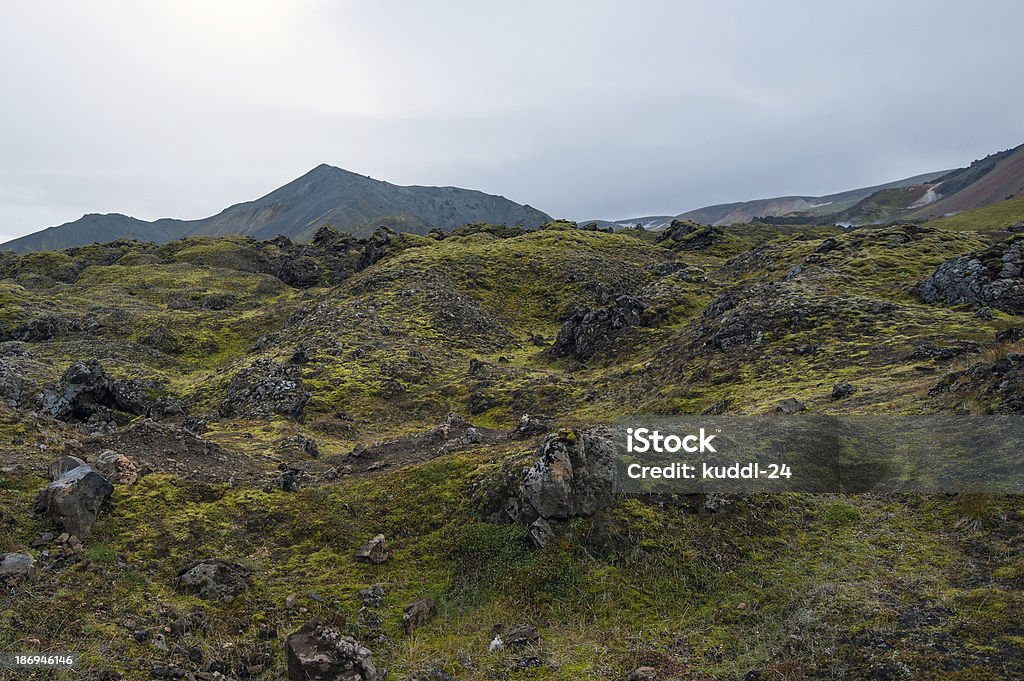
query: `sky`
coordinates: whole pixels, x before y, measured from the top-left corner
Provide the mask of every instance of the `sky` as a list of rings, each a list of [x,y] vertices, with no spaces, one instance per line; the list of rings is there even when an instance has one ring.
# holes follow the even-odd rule
[[[200,218],[263,195],[323,162],[399,184],[454,185],[500,194],[560,217],[613,219],[677,213],[715,203],[793,194],[820,195],[960,166],[986,154],[1024,143],[1024,53],[1019,42],[1024,6],[1019,0],[838,2],[707,0],[519,0],[503,4],[468,0],[351,2],[343,0],[177,0],[170,2],[52,0],[2,3],[0,22],[0,241],[96,212],[120,212],[140,218]]]

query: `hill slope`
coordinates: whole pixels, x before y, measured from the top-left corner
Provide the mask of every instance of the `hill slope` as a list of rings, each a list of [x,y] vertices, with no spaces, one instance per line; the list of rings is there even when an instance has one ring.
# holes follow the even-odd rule
[[[798,399],[811,415],[1023,413],[1021,315],[971,304],[926,303],[912,292],[917,283],[972,252],[993,263],[996,235],[905,226],[849,230],[765,225],[605,233],[555,223],[537,231],[479,227],[429,237],[382,232],[364,241],[324,229],[307,246],[241,237],[192,237],[159,245],[125,241],[64,251],[0,256],[0,548],[33,560],[30,572],[0,586],[0,651],[78,651],[75,679],[234,678],[273,681],[288,678],[287,637],[314,617],[360,642],[391,679],[628,679],[636,667],[654,667],[658,679],[1024,679],[1024,496],[756,494],[712,509],[675,495],[601,495],[601,508],[550,521],[551,538],[532,542],[530,521],[498,513],[546,454],[573,451],[572,464],[604,426],[646,414],[771,414],[783,400]],[[91,531],[72,542],[33,509],[50,461],[68,453],[96,463],[108,449],[127,458]],[[357,548],[380,532],[392,552],[379,564],[356,559]],[[183,579],[196,565],[212,568],[209,590]],[[433,604],[422,619],[408,624],[402,617],[425,598]],[[518,625],[533,633],[517,645],[508,633]]]
[[[527,205],[521,205],[503,197],[455,187],[399,186],[327,165],[320,166],[257,200],[234,205],[211,217],[189,221],[166,219],[149,222],[118,214],[101,215],[91,214],[72,222],[40,231],[0,245],[0,249],[21,252],[52,250],[126,238],[162,243],[189,236],[221,236],[237,234],[268,238],[281,234],[300,241],[308,240],[319,227],[328,223],[340,230],[354,234],[367,234],[382,225],[422,234],[434,228],[450,230],[472,222],[537,227],[551,219],[548,215]]]
[[[886,189],[908,187],[927,182],[943,175],[948,171],[940,171],[916,176],[881,185],[857,189],[824,196],[790,196],[714,205],[686,212],[675,217],[681,220],[689,220],[704,224],[720,225],[739,224],[753,221],[757,217],[778,217],[796,214],[809,216],[828,215],[844,210],[878,192]]]

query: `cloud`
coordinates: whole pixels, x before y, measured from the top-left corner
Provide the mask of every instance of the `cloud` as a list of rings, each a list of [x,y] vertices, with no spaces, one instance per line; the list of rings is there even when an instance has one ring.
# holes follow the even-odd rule
[[[0,82],[6,97],[0,120],[0,238],[9,238],[93,212],[123,212],[144,218],[204,216],[265,193],[323,161],[402,184],[453,184],[498,193],[561,216],[580,218],[675,213],[710,203],[783,194],[821,194],[957,165],[1024,141],[1024,93],[1016,85],[1023,59],[1016,36],[1024,4],[994,0],[980,7],[945,0],[855,3],[607,1],[486,3],[452,0],[442,3],[403,2],[257,1],[147,3],[62,1],[11,5],[0,28]]]

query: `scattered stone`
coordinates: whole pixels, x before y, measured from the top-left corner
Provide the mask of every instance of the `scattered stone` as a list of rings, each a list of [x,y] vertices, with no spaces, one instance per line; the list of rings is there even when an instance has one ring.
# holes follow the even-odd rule
[[[801,402],[794,398],[787,398],[778,404],[775,410],[778,413],[789,415],[801,412],[806,410],[806,406]]]
[[[106,450],[96,459],[95,468],[106,478],[114,484],[127,485],[132,485],[136,483],[139,477],[138,469],[134,462],[126,456],[111,450]]]
[[[536,627],[532,625],[520,624],[512,627],[507,630],[502,638],[505,646],[512,649],[522,648],[530,644],[534,644],[539,642],[541,637],[539,632]]]
[[[52,532],[44,532],[32,542],[31,547],[34,548],[42,548],[54,542],[55,538],[55,534]]]
[[[519,419],[516,428],[511,431],[508,436],[511,439],[525,439],[546,433],[551,430],[553,423],[551,419],[535,416],[528,414],[523,414]]]
[[[320,620],[314,619],[289,636],[285,644],[289,681],[376,681],[383,678],[377,671],[370,651],[348,636],[343,636],[337,629],[324,625]]]
[[[657,677],[657,672],[655,668],[647,666],[639,667],[632,671],[629,676],[629,681],[654,681]]]
[[[983,320],[992,320],[994,317],[992,310],[986,306],[985,307],[981,307],[975,310],[975,316]]]
[[[548,521],[542,517],[538,517],[530,526],[528,533],[528,538],[531,544],[536,548],[542,548],[548,544],[554,539],[555,535],[554,531]]]
[[[208,425],[205,420],[195,417],[189,417],[183,420],[183,427],[187,430],[196,435],[201,435],[208,431]]]
[[[81,538],[88,537],[102,506],[112,495],[113,485],[91,466],[83,465],[68,471],[45,487],[35,499],[35,513],[50,519],[70,535]]]
[[[407,605],[403,608],[402,623],[403,630],[406,635],[411,635],[413,631],[431,620],[436,616],[437,612],[435,600],[427,598],[428,599],[420,599],[412,603]]]
[[[950,345],[940,346],[930,343],[924,343],[918,344],[915,349],[906,357],[911,360],[929,360],[946,361],[965,354],[972,354],[981,350],[980,346],[976,343],[972,341],[958,341]]]
[[[355,560],[358,562],[374,564],[380,564],[385,562],[391,558],[393,552],[388,549],[384,534],[379,534],[362,546],[358,548],[355,554]]]
[[[285,607],[288,609],[294,609],[298,604],[299,598],[298,594],[292,593],[287,596],[285,600]]]
[[[300,434],[290,436],[286,437],[276,443],[276,447],[277,453],[288,460],[292,460],[304,458],[313,459],[319,458],[320,454],[318,443],[313,439]]]
[[[251,585],[252,577],[249,570],[237,564],[219,559],[209,559],[180,570],[175,580],[175,585],[179,588],[210,600],[218,600],[230,602],[240,595]]]
[[[360,598],[363,606],[369,608],[378,608],[382,607],[384,598],[386,594],[386,590],[384,586],[379,584],[375,584],[368,588],[357,592]]]
[[[280,474],[264,487],[264,491],[269,492],[275,490],[279,490],[287,492],[297,492],[301,486],[301,480],[304,476],[304,471],[296,468],[284,467]]]
[[[205,631],[209,626],[207,614],[203,611],[195,611],[175,620],[170,626],[170,634],[175,637],[180,637],[188,633],[196,631]]]
[[[66,473],[87,463],[78,457],[66,455],[50,463],[48,469],[48,473],[51,481],[58,479]]]
[[[24,389],[22,378],[15,368],[6,362],[0,361],[0,403],[5,402],[8,406],[15,407],[21,402]]]
[[[851,396],[857,392],[857,387],[847,381],[841,381],[836,383],[832,390],[831,399],[835,401],[844,399]]]
[[[0,554],[0,584],[7,586],[13,586],[29,576],[31,574],[35,560],[29,553],[17,553],[13,552]]]

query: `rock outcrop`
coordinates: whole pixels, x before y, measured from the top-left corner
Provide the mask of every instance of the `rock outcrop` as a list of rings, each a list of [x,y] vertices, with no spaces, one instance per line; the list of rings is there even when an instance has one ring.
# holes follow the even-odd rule
[[[553,357],[571,357],[584,361],[611,348],[614,344],[615,336],[621,330],[646,323],[645,312],[646,307],[641,301],[634,297],[623,295],[617,298],[612,305],[604,308],[590,308],[576,313],[565,322],[559,332],[554,343],[548,351]]]
[[[277,363],[267,359],[261,359],[234,375],[227,388],[227,395],[220,405],[219,412],[222,417],[238,417],[250,419],[270,418],[276,415],[282,415],[299,421],[303,420],[303,411],[311,396],[302,384],[302,368],[293,364]]]
[[[285,644],[289,681],[377,681],[384,677],[377,670],[370,650],[364,647],[351,637],[342,635],[338,630],[314,619],[289,636]]]
[[[1024,239],[1016,238],[995,244],[981,253],[958,256],[940,264],[934,273],[917,286],[917,294],[924,302],[954,305],[963,304],[992,307],[1011,314],[1024,314]]]
[[[58,383],[46,387],[43,392],[41,407],[42,411],[59,420],[70,422],[104,422],[112,420],[116,411],[133,415],[147,415],[159,404],[154,394],[161,391],[154,381],[133,379],[124,381],[112,379],[97,360],[75,361],[64,373]]]

